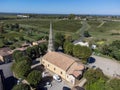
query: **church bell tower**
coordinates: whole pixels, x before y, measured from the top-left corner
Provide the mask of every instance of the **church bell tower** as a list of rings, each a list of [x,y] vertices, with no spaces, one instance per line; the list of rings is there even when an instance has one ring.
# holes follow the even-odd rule
[[[54,51],[54,47],[53,36],[52,26],[52,22],[50,22],[50,28],[49,35],[48,48],[48,52],[50,52]]]

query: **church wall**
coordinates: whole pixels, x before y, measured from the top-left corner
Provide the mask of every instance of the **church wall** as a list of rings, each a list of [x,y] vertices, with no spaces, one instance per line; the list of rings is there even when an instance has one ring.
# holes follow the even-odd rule
[[[56,74],[60,75],[63,79],[66,79],[66,71],[65,71],[58,67],[47,61],[43,59],[42,58],[42,63],[46,68],[50,70]]]

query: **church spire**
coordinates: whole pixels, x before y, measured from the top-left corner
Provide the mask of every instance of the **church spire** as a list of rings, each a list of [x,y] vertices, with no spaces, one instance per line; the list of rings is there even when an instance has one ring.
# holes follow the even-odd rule
[[[50,22],[50,30],[49,35],[48,48],[48,52],[54,51],[54,50],[53,37],[52,26],[52,22]]]

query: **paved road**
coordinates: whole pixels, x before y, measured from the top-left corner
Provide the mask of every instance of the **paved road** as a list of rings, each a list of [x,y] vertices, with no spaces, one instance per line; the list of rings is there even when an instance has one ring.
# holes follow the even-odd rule
[[[95,66],[100,68],[101,69],[102,69],[104,74],[112,77],[118,75],[120,75],[120,63],[119,63],[116,61],[109,59],[97,56],[93,55],[94,56],[91,56],[95,58],[95,62],[89,65],[93,65],[91,66],[95,65]]]
[[[0,77],[0,90],[3,90],[3,83],[2,85],[1,75]]]
[[[66,87],[70,87],[68,85],[63,82],[65,81],[60,82],[60,83],[56,81],[53,80],[52,83],[52,87],[46,89],[49,90],[63,90],[64,85]]]
[[[11,67],[13,62],[11,62],[9,63],[0,65],[0,69],[2,69],[4,74],[5,78],[12,76],[13,76],[13,74],[11,70]]]

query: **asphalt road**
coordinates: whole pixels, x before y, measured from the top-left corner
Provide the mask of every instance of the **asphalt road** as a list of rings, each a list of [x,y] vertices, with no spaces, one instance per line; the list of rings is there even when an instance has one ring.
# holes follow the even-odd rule
[[[0,65],[0,69],[2,69],[4,74],[5,78],[12,76],[13,76],[13,74],[11,70],[11,67],[13,62],[11,62],[9,63]]]
[[[58,82],[54,80],[52,82],[52,87],[47,88],[47,90],[63,90],[64,85],[66,87],[70,87],[65,83],[63,82],[65,81],[59,82]]]
[[[90,66],[95,66],[101,68],[99,69],[103,69],[102,70],[105,75],[113,77],[120,76],[120,63],[114,60],[109,59],[97,56],[94,55],[92,56],[95,60],[95,62],[91,63]]]

